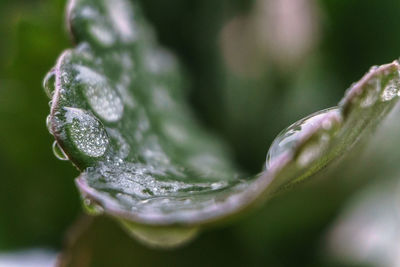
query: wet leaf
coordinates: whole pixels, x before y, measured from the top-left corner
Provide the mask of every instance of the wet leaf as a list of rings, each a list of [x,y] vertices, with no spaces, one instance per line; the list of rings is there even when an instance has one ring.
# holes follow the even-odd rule
[[[65,51],[59,59],[55,68],[47,77],[45,85],[52,99],[49,129],[56,139],[55,150],[59,158],[68,158],[82,173],[75,181],[91,214],[105,213],[117,218],[134,236],[152,245],[165,246],[176,246],[187,241],[202,227],[224,221],[237,215],[251,206],[311,176],[351,148],[387,114],[397,101],[399,85],[399,66],[397,62],[372,69],[361,81],[351,87],[338,107],[315,114],[293,125],[283,132],[272,145],[265,168],[260,174],[248,177],[236,169],[227,149],[221,140],[207,132],[192,114],[185,97],[186,80],[181,67],[173,55],[158,45],[153,32],[135,1],[117,0],[108,1],[92,0],[77,0],[69,2],[68,23],[77,45],[74,49]]]

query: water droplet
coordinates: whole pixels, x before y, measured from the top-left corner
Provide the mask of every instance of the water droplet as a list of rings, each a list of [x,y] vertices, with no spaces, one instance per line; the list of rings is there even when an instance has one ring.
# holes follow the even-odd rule
[[[137,31],[137,27],[132,19],[133,15],[132,8],[129,4],[131,4],[127,1],[117,0],[105,0],[104,2],[107,7],[106,9],[113,25],[114,29],[118,32],[120,36],[122,41],[127,42],[131,42],[136,39]]]
[[[53,98],[54,93],[55,89],[56,77],[56,73],[54,69],[52,69],[45,77],[43,83],[43,87],[47,96],[51,99]]]
[[[125,220],[120,220],[128,232],[139,241],[143,242],[144,244],[156,247],[170,248],[177,247],[183,245],[193,239],[198,233],[198,229],[196,228],[172,227],[174,228],[158,227],[152,227],[136,225],[130,222]]]
[[[381,95],[381,100],[384,102],[392,100],[392,99],[398,95],[399,91],[399,83],[398,85],[397,81],[391,80],[386,86]]]
[[[53,135],[53,132],[51,126],[51,117],[49,114],[46,119],[46,126],[50,134]]]
[[[67,72],[63,72],[61,75],[62,81],[64,85],[67,84],[71,83],[70,82],[70,78],[68,73]]]
[[[97,216],[95,215],[100,215],[104,213],[104,208],[99,205],[95,203],[91,200],[87,198],[83,200],[83,206],[86,212],[90,215]]]
[[[116,91],[112,89],[106,79],[100,74],[89,68],[85,66],[77,65],[75,67],[78,72],[77,79],[86,84],[84,92],[90,105],[95,112],[97,114],[105,120],[109,122],[113,122],[117,121],[122,117],[124,105],[121,99]]]
[[[117,148],[117,154],[121,161],[126,158],[129,154],[130,150],[130,146],[128,143],[119,131],[115,129],[109,128],[107,128],[107,132],[112,139],[116,142]],[[119,161],[117,160],[116,162],[118,163]]]
[[[321,119],[328,113],[335,113],[339,112],[339,108],[335,107],[317,112],[293,124],[283,131],[276,137],[271,146],[268,152],[266,159],[266,164],[265,166],[268,171],[273,161],[287,151],[289,151],[297,145],[299,140],[304,136],[304,134],[309,132],[309,130],[321,123]],[[324,121],[322,122],[322,126],[325,130],[329,130],[332,126],[332,124]]]
[[[108,47],[114,44],[115,40],[114,36],[112,32],[107,26],[99,24],[91,24],[89,30],[93,37],[103,45]]]
[[[56,157],[60,160],[64,161],[68,160],[68,157],[63,150],[59,145],[57,142],[58,141],[54,141],[53,145],[52,146],[53,152]]]
[[[65,108],[66,112],[66,120],[70,125],[69,129],[70,137],[74,143],[77,148],[82,152],[91,157],[98,157],[102,156],[105,152],[107,148],[109,143],[109,139],[103,126],[100,121],[88,112],[80,109],[74,108]]]

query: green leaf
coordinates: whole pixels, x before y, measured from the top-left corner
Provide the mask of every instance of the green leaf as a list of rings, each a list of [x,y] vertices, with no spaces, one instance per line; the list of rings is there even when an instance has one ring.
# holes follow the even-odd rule
[[[84,204],[91,213],[105,213],[117,218],[135,236],[151,245],[176,246],[192,238],[198,229],[232,218],[251,206],[311,176],[351,148],[390,111],[398,98],[399,80],[399,66],[397,62],[373,69],[359,82],[350,89],[338,107],[312,115],[285,130],[272,145],[265,170],[259,174],[247,178],[236,169],[225,145],[201,126],[192,113],[185,98],[186,81],[182,69],[173,55],[159,46],[136,1],[117,0],[109,1],[87,0],[70,1],[68,13],[68,24],[78,45],[75,49],[64,52],[59,59],[54,71],[47,76],[45,84],[52,101],[49,128],[57,142],[55,147],[61,156],[69,159],[82,173],[75,181],[84,199]]]

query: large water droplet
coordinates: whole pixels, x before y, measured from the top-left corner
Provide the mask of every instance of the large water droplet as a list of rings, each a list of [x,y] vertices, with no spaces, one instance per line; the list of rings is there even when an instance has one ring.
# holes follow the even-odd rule
[[[86,84],[84,92],[90,105],[96,114],[97,114],[106,121],[113,122],[118,121],[122,117],[124,108],[123,103],[117,92],[111,88],[109,84],[105,78],[98,73],[91,69],[85,66],[78,65],[74,66],[79,73],[77,79],[81,81]]]
[[[53,152],[56,157],[60,160],[66,161],[67,159],[68,161],[68,157],[63,150],[59,145],[57,142],[58,141],[54,141],[53,145],[52,146]]]
[[[309,132],[309,130],[317,126],[315,125],[321,123],[321,119],[328,113],[334,113],[339,112],[337,107],[334,107],[317,112],[305,118],[298,121],[290,126],[279,134],[273,142],[268,152],[265,166],[268,171],[273,161],[297,145],[299,140],[303,137],[304,134]],[[324,121],[322,125],[324,129],[328,130],[333,125],[328,121]]]
[[[107,148],[109,143],[109,139],[107,135],[103,125],[90,113],[80,109],[74,108],[65,108],[66,112],[66,120],[70,125],[69,129],[70,137],[77,148],[82,152],[91,157],[98,157],[102,156],[105,152]]]
[[[53,98],[54,93],[55,89],[56,77],[56,73],[54,69],[52,69],[45,77],[43,83],[43,87],[47,96],[51,99]]]

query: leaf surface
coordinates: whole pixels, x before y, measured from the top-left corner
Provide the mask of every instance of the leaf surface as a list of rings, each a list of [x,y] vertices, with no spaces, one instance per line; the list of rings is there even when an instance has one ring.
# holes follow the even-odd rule
[[[103,212],[117,218],[140,239],[173,245],[180,243],[168,237],[165,242],[154,237],[154,230],[182,229],[175,237],[182,242],[194,236],[194,229],[226,220],[282,190],[308,178],[350,149],[381,121],[398,100],[399,80],[399,66],[397,62],[372,69],[364,78],[350,88],[338,107],[317,114],[298,122],[283,132],[272,145],[265,170],[256,175],[247,177],[235,168],[228,150],[221,140],[210,134],[196,119],[186,101],[185,91],[188,87],[183,70],[174,56],[158,45],[153,32],[136,1],[116,0],[71,0],[68,11],[68,24],[77,45],[73,50],[68,50],[61,55],[55,68],[47,77],[47,88],[52,99],[49,127],[55,138],[58,146],[81,172],[76,183],[83,196],[86,207],[94,213]]]

